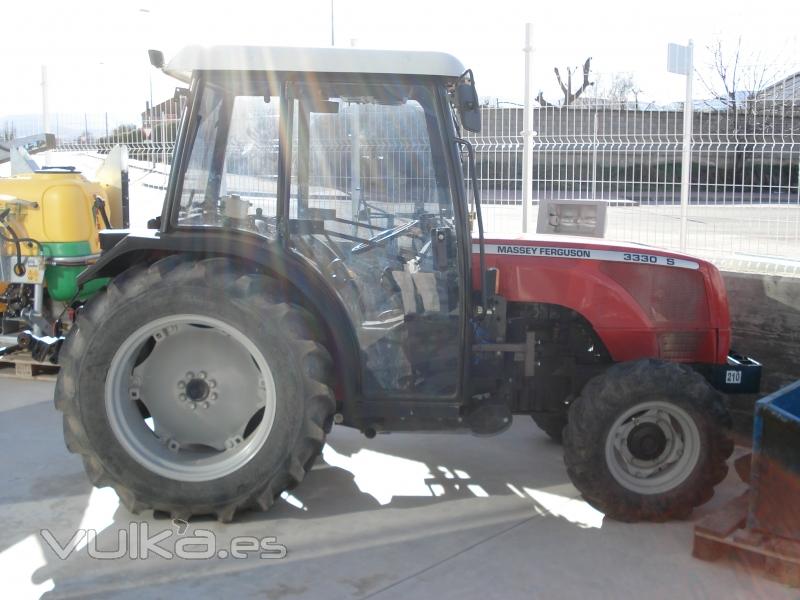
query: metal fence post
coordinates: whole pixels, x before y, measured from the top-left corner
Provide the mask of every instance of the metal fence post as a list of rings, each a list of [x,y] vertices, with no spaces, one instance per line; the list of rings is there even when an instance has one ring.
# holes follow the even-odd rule
[[[592,169],[592,200],[596,200],[597,190],[597,171],[598,149],[599,116],[596,108],[595,110],[594,119],[593,144]]]
[[[42,64],[41,69],[42,104],[42,133],[49,133],[50,131],[49,115],[48,96],[48,85],[47,66]]]
[[[360,112],[359,105],[353,102],[350,115],[351,125],[351,151],[350,155],[351,183],[351,209],[352,211],[350,219],[355,222],[359,220],[358,216],[361,204],[360,196],[361,188],[361,145]],[[357,226],[355,226],[353,231],[357,231]]]
[[[693,96],[692,92],[693,74],[693,41],[689,39],[687,56],[686,75],[686,95],[683,114],[683,141],[681,175],[681,199],[680,222],[680,250],[685,251],[687,247],[687,234],[689,199],[692,166],[691,159],[691,154],[693,119]]]
[[[531,209],[532,183],[532,140],[533,136],[532,127],[531,83],[532,23],[525,23],[525,45],[524,49],[525,57],[524,99],[523,118],[523,187],[522,210],[522,232],[528,232]]]

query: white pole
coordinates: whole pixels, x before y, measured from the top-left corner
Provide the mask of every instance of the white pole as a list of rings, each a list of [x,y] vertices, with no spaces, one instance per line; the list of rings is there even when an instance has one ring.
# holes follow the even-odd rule
[[[596,200],[597,176],[598,143],[599,117],[598,113],[595,111],[594,118],[593,152],[592,169],[592,200]]]
[[[525,55],[525,62],[523,124],[523,191],[522,214],[522,229],[524,233],[528,232],[531,214],[532,176],[533,171],[532,158],[532,101],[531,97],[532,69],[531,59],[532,47],[532,23],[525,23],[525,46],[523,50]]]
[[[683,134],[681,193],[680,232],[680,250],[685,251],[687,247],[687,234],[690,182],[691,184],[691,145],[693,122],[693,96],[692,92],[693,74],[693,41],[689,39],[688,48],[686,79],[686,94],[683,117],[684,121]]]
[[[48,133],[50,129],[49,118],[48,95],[48,84],[47,69],[46,65],[41,65],[42,107],[42,133]]]
[[[361,181],[360,164],[361,155],[360,140],[360,109],[359,104],[354,102],[351,106],[351,130],[352,134],[351,143],[351,207],[352,212],[351,216],[351,220],[355,222],[360,222],[359,214],[360,204]],[[353,48],[357,47],[357,38],[350,38],[350,46]],[[358,226],[354,224],[354,235],[358,234]]]
[[[156,171],[157,151],[154,145],[155,129],[154,125],[155,107],[153,99],[152,69],[148,69],[149,79],[149,84],[150,102],[148,114],[148,126],[150,129],[150,148],[152,155],[152,170]]]

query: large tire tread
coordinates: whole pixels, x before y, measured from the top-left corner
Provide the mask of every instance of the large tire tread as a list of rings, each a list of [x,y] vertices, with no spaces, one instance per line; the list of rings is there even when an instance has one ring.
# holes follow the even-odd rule
[[[169,514],[173,518],[187,519],[195,515],[213,514],[222,522],[230,522],[239,511],[257,508],[267,510],[278,495],[302,481],[322,449],[336,406],[331,387],[332,360],[327,350],[319,342],[318,327],[310,313],[303,308],[284,301],[277,281],[266,276],[248,274],[235,262],[226,258],[195,260],[179,255],[171,255],[152,264],[132,267],[112,280],[105,290],[92,299],[80,313],[61,350],[62,363],[55,393],[55,406],[63,413],[64,437],[68,451],[81,455],[88,478],[97,487],[112,486],[123,503],[133,514],[149,509]],[[304,396],[304,422],[281,468],[267,481],[254,482],[236,498],[223,504],[197,504],[179,505],[161,502],[157,496],[147,497],[139,495],[107,469],[85,430],[78,394],[78,383],[83,358],[95,335],[102,335],[97,326],[110,311],[164,286],[189,285],[195,284],[215,288],[234,298],[246,299],[260,308],[264,318],[276,324],[289,342],[303,378]]]
[[[714,493],[714,487],[724,479],[728,472],[727,460],[733,452],[734,444],[730,434],[731,422],[723,396],[709,385],[703,377],[687,366],[650,359],[616,364],[605,373],[590,380],[579,397],[570,407],[568,423],[564,430],[565,462],[569,477],[587,502],[608,516],[617,520],[631,522],[646,520],[657,522],[688,517],[694,508],[710,500]],[[660,394],[673,399],[684,399],[687,406],[702,418],[702,433],[705,440],[698,465],[687,481],[665,494],[639,495],[623,487],[611,475],[606,466],[604,448],[607,431],[617,414],[636,403],[638,398]]]

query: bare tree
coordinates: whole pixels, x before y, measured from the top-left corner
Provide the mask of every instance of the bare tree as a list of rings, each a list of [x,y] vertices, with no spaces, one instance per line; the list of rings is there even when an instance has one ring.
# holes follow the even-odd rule
[[[633,96],[636,110],[639,108],[639,96],[643,91],[639,88],[635,81],[632,73],[617,73],[613,78],[608,90],[601,94],[601,95],[620,107],[626,107],[631,96]]]
[[[709,64],[710,80],[705,79],[700,71],[696,71],[705,88],[713,95],[719,104],[711,108],[721,108],[728,113],[719,125],[721,130],[739,135],[762,133],[782,126],[783,115],[775,110],[776,100],[763,93],[779,78],[780,71],[773,65],[774,61],[766,61],[759,53],[745,52],[740,35],[734,47],[726,47],[720,39],[706,48],[711,55]],[[725,176],[736,183],[743,183],[746,177],[747,154],[744,145],[737,145],[735,150],[729,155],[724,168]]]
[[[740,35],[737,40],[735,48],[731,49],[726,48],[720,39],[706,48],[712,57],[708,66],[711,72],[712,81],[707,81],[698,70],[698,76],[705,87],[716,98],[723,102],[726,108],[736,110],[746,106],[748,100],[754,99],[760,91],[772,84],[777,78],[778,72],[769,65],[762,62],[760,54],[745,54],[742,47],[742,39]]]
[[[554,70],[557,80],[564,96],[564,100],[562,106],[567,106],[571,105],[590,87],[594,85],[594,82],[589,81],[591,66],[591,56],[585,62],[582,68],[583,74],[583,79],[581,84],[573,93],[573,75],[578,69],[577,67],[573,68],[567,68],[567,79],[566,84],[563,80],[559,68],[555,66]],[[542,90],[535,99],[543,106],[556,106],[544,99]]]

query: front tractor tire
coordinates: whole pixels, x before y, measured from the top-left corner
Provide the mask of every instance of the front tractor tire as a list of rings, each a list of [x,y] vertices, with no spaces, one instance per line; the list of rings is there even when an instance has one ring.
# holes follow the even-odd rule
[[[196,260],[173,255],[148,266],[135,266],[112,280],[106,290],[88,302],[70,332],[61,352],[61,369],[55,391],[56,407],[63,412],[64,436],[68,450],[81,455],[88,476],[96,487],[112,486],[126,507],[134,513],[147,509],[165,512],[178,519],[208,513],[227,523],[240,509],[268,509],[277,495],[301,482],[322,448],[336,406],[330,387],[331,359],[318,337],[319,328],[307,311],[284,301],[277,281],[261,275],[246,274],[236,262],[223,258]]]
[[[687,517],[694,508],[708,501],[713,495],[715,486],[725,478],[728,470],[727,460],[735,447],[730,433],[731,421],[722,396],[709,385],[705,379],[687,366],[648,359],[614,365],[607,372],[590,380],[570,408],[568,422],[564,432],[564,457],[569,476],[586,501],[610,518],[622,521],[662,521]]]

